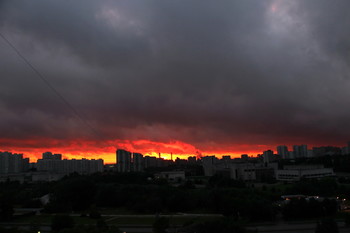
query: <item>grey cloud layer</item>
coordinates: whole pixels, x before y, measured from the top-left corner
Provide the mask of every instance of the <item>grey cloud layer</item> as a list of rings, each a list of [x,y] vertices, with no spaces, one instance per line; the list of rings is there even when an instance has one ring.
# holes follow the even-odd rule
[[[267,144],[294,142],[318,143],[327,142],[340,143],[350,138],[348,120],[350,116],[349,39],[350,20],[346,11],[350,6],[348,0],[326,1],[285,1],[281,0],[259,1],[43,1],[8,1],[0,2],[0,29],[18,48],[89,121],[95,127],[111,138],[166,140],[173,139],[186,141],[200,146],[208,141]],[[1,55],[0,105],[2,111],[0,129],[8,131],[10,137],[40,136],[51,137],[80,137],[89,134],[55,96],[50,92],[4,43],[0,43]]]

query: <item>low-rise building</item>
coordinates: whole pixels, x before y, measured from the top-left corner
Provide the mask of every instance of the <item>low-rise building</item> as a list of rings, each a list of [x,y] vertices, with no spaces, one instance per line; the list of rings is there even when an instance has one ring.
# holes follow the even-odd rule
[[[159,179],[161,178],[164,179],[168,180],[170,182],[179,182],[185,180],[185,172],[183,171],[167,171],[165,172],[161,172],[156,174],[155,177]]]
[[[314,179],[333,176],[335,175],[333,169],[331,168],[324,168],[323,165],[314,165],[308,166],[298,165],[296,166],[286,166],[285,169],[281,170],[276,170],[276,180],[281,181],[287,181],[291,182],[298,181],[304,178],[307,179]]]

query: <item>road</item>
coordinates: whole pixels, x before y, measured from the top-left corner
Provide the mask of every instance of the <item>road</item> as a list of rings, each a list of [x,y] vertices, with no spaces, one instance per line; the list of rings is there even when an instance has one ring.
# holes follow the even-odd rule
[[[314,233],[316,228],[316,223],[309,222],[306,222],[302,223],[282,223],[274,225],[260,225],[247,227],[247,229],[254,230],[258,230],[259,233],[292,233],[296,232],[301,233]],[[339,222],[338,221],[339,233],[348,233],[350,232],[350,228],[346,228],[344,222]]]
[[[298,222],[280,222],[275,224],[271,223],[260,223],[256,225],[252,225],[246,226],[247,229],[252,230],[256,230],[260,233],[292,233],[296,232],[301,233],[314,233],[316,226],[316,221],[302,221]],[[118,223],[120,229],[124,232],[131,233],[151,233],[153,228],[149,225],[129,225],[125,224],[119,225]],[[154,217],[154,215],[102,215],[107,218],[106,223],[108,220],[112,221],[121,217],[131,217],[135,218]],[[22,229],[29,229],[29,223],[15,223],[0,223],[0,226],[7,227],[16,227]],[[221,215],[197,214],[182,214],[180,215],[161,215],[159,216],[170,217],[174,218],[183,216],[192,217],[214,216],[217,217]],[[345,227],[345,223],[342,221],[338,221],[339,233],[350,233],[350,227]],[[45,225],[44,224],[40,226],[41,232],[49,232],[50,228],[49,224]],[[76,216],[75,213],[71,215]]]

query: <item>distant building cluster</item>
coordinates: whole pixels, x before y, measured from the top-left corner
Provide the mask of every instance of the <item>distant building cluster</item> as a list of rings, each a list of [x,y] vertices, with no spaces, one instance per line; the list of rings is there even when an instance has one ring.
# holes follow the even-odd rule
[[[307,165],[287,166],[279,167],[277,162],[282,159],[287,160],[293,160],[303,158],[310,158],[329,155],[349,155],[350,142],[347,146],[342,148],[329,146],[323,147],[315,147],[309,151],[307,145],[294,145],[292,151],[289,151],[287,146],[283,145],[277,146],[277,155],[271,150],[265,151],[257,157],[249,157],[248,155],[244,155],[240,158],[232,159],[228,156],[223,156],[221,160],[213,156],[207,156],[202,158],[202,163],[205,175],[208,176],[212,176],[216,174],[224,174],[231,178],[246,181],[259,181],[263,182],[273,179],[280,181],[294,182],[303,179],[309,179],[336,176],[332,168],[326,168],[322,165]]]
[[[24,182],[41,181],[50,181],[57,180],[61,178],[65,175],[73,173],[84,174],[90,174],[98,172],[103,172],[104,168],[104,164],[102,159],[94,160],[95,159],[90,160],[84,159],[79,160],[73,159],[72,160],[62,159],[62,154],[53,154],[50,152],[46,152],[42,154],[42,159],[38,159],[37,163],[29,164],[29,158],[23,158],[23,154],[13,154],[9,152],[0,152],[0,181],[7,181],[7,180]]]
[[[133,153],[122,149],[118,149],[116,152],[116,170],[119,172],[140,172],[147,168],[166,167],[174,162],[173,161],[164,159],[159,156],[158,158],[153,156],[143,156],[142,154],[138,153]],[[187,164],[187,162],[191,163],[195,163],[196,161],[196,157],[189,157],[188,160],[177,159],[175,160],[177,164]]]
[[[216,174],[221,174],[236,180],[248,181],[267,182],[275,179],[279,181],[287,181],[291,182],[298,181],[302,179],[321,178],[335,175],[332,168],[325,168],[321,165],[306,166],[302,165],[294,166],[285,166],[282,168],[278,168],[277,155],[273,159],[269,151],[268,153],[264,153],[262,158],[257,157],[246,159],[242,158],[234,159],[229,159],[225,158],[219,159],[214,156],[207,156],[202,158],[202,163],[205,175],[208,176],[212,176]]]
[[[29,159],[27,158],[23,158],[23,154],[13,154],[9,152],[0,152],[0,174],[8,174],[24,172],[28,170],[29,168]]]
[[[345,155],[349,154],[350,142],[347,146],[342,148],[329,146],[321,147],[315,147],[309,150],[307,145],[293,145],[291,152],[286,145],[277,146],[277,155],[271,150],[265,151],[257,157],[249,157],[246,153],[239,158],[232,158],[228,155],[218,159],[215,155],[202,157],[199,161],[203,168],[205,176],[211,176],[219,174],[238,180],[261,182],[267,182],[273,180],[292,182],[304,179],[309,179],[336,176],[332,168],[326,168],[322,165],[297,165],[292,166],[288,165],[279,167],[278,163],[281,159],[288,160],[293,160],[303,158],[309,158],[328,155]],[[119,172],[133,172],[142,171],[146,168],[153,167],[163,167],[169,165],[172,161],[166,160],[159,158],[147,156],[137,153],[132,153],[126,150],[118,149],[116,155],[116,170]],[[188,164],[192,162],[196,163],[196,157],[189,157],[187,161],[176,161],[179,163]],[[169,177],[173,174],[167,174],[158,174],[158,177]]]
[[[231,159],[229,156],[225,156],[221,159],[219,159],[214,156],[206,156],[202,158],[202,164],[205,176],[212,176],[218,174],[229,177],[236,180],[251,181],[265,181],[274,177],[274,171],[277,170],[277,163],[270,163],[266,164],[259,158],[255,157],[255,158],[243,156],[240,158]]]
[[[282,159],[288,159],[309,158],[322,156],[329,155],[333,155],[337,154],[346,155],[350,154],[350,141],[347,146],[341,148],[339,147],[328,146],[316,147],[311,148],[313,149],[308,149],[308,145],[294,145],[292,151],[289,151],[287,146],[283,145],[277,146],[277,155],[281,156]]]
[[[324,156],[341,155],[350,155],[350,142],[348,145],[342,148],[330,146],[316,147],[309,149],[307,145],[293,145],[291,152],[286,145],[278,145],[276,154],[271,150],[267,150],[256,157],[251,157],[244,153],[240,158],[232,159],[229,155],[223,156],[219,160],[215,155],[202,157],[198,159],[195,156],[184,159],[169,160],[159,157],[150,156],[121,149],[117,149],[116,154],[116,164],[104,165],[103,159],[69,159],[62,159],[62,154],[54,154],[50,152],[46,152],[42,154],[42,158],[37,160],[37,163],[29,163],[29,158],[23,158],[23,154],[17,154],[9,152],[0,152],[0,182],[8,180],[29,181],[50,181],[57,180],[68,174],[75,173],[86,175],[106,171],[114,171],[122,173],[133,172],[141,172],[154,167],[159,172],[155,174],[155,178],[163,178],[172,181],[185,180],[185,174],[199,174],[197,169],[186,165],[200,165],[202,169],[200,173],[206,176],[212,176],[218,174],[237,180],[260,182],[268,182],[272,180],[294,182],[303,179],[309,179],[327,177],[335,175],[332,168],[326,168],[321,165],[282,165],[278,163],[281,159],[293,164],[294,160]],[[168,165],[176,165],[171,167]]]
[[[69,160],[65,159],[62,160],[62,154],[52,154],[51,152],[47,152],[43,154],[43,158],[38,160],[36,165],[37,171],[44,171],[54,173],[58,173],[69,174],[75,172],[79,174],[90,174],[98,172],[103,172],[104,166],[102,159],[95,160],[95,159],[90,160],[86,159],[76,160],[78,159],[73,159]]]

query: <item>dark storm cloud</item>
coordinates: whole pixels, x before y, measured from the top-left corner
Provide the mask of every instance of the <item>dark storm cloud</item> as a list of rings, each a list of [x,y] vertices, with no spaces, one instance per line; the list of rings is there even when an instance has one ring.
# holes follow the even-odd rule
[[[346,11],[350,5],[347,1],[243,1],[9,1],[2,1],[0,5],[0,29],[18,48],[47,78],[68,101],[97,129],[103,132],[107,138],[163,140],[182,140],[202,147],[209,141],[220,143],[272,144],[279,143],[341,143],[348,140],[350,127],[347,123],[350,116],[349,71],[349,21]],[[81,137],[89,134],[89,129],[81,123],[4,43],[0,43],[1,79],[0,84],[1,130],[8,132],[8,137],[42,136],[53,137]]]
[[[113,10],[109,9],[108,3],[98,5],[96,1],[69,1],[59,2],[50,0],[48,1],[37,1],[33,2],[19,1],[12,2],[8,1],[4,8],[4,24],[11,26],[13,25],[22,32],[31,35],[48,49],[55,49],[58,47],[67,46],[75,53],[85,60],[94,63],[109,65],[107,64],[121,65],[129,59],[135,58],[134,54],[140,54],[147,48],[147,44],[137,35],[135,31],[127,29],[124,25],[110,25],[108,17],[113,17]],[[113,30],[113,26],[118,27],[117,30]],[[130,22],[118,22],[121,24]]]

